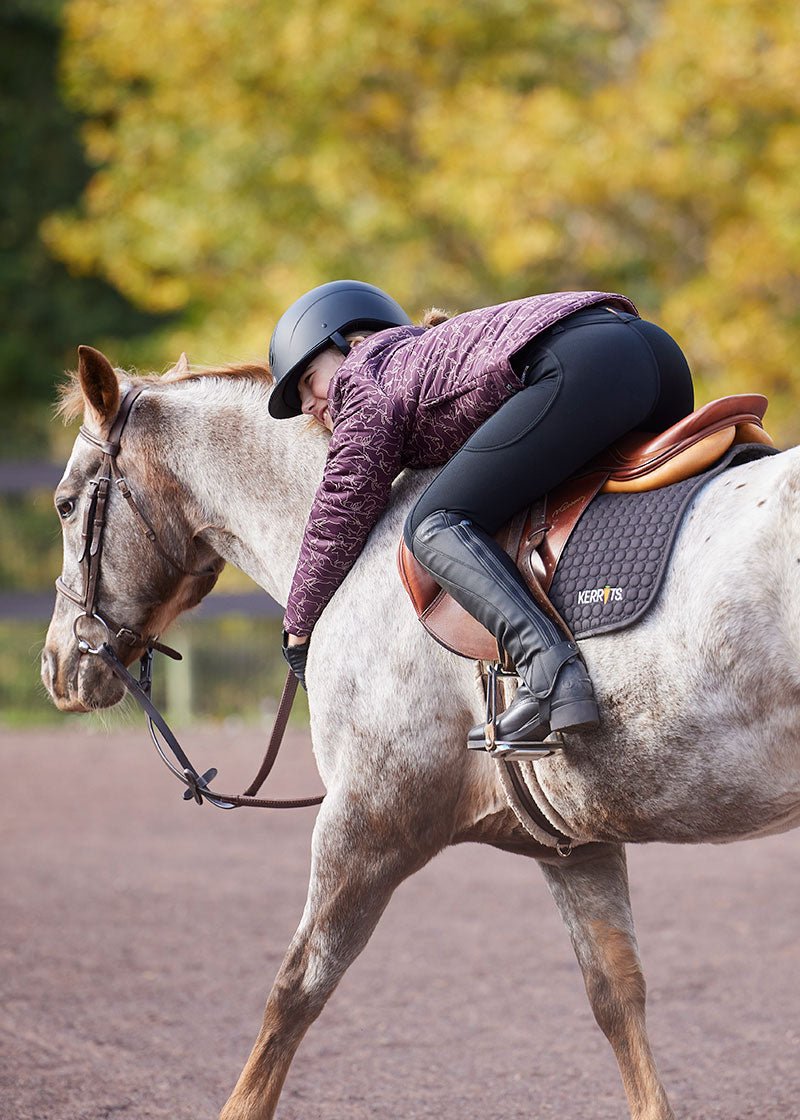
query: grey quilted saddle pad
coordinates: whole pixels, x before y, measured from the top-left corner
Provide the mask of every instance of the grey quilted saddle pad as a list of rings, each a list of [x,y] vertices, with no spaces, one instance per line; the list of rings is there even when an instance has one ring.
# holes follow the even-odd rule
[[[641,619],[658,595],[681,522],[696,494],[709,480],[730,467],[777,452],[768,446],[748,444],[735,447],[708,470],[700,475],[658,490],[626,494],[601,494],[593,500],[579,520],[563,552],[550,588],[550,599],[578,639],[606,633],[629,626]]]

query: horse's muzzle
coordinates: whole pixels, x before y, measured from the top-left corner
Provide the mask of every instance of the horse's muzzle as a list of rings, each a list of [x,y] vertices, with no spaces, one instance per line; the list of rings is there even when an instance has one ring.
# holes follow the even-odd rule
[[[54,647],[45,644],[41,657],[41,679],[56,707],[61,711],[81,713],[113,706],[125,696],[125,686],[96,659],[80,655],[76,647],[72,646],[67,657],[61,658]]]

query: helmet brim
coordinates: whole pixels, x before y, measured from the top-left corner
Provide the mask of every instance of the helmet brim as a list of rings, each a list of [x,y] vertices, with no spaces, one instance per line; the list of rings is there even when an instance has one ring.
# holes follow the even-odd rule
[[[276,384],[268,401],[268,410],[271,416],[277,419],[285,419],[302,415],[302,407],[298,390],[298,382],[302,370],[297,370]]]

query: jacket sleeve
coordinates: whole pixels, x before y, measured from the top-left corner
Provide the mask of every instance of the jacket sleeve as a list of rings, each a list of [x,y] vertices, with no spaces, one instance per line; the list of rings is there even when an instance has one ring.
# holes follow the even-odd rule
[[[363,548],[369,534],[387,505],[393,481],[402,468],[403,424],[399,408],[371,378],[363,378],[349,385],[330,442],[325,471],[308,519],[288,599],[284,622],[287,632],[301,636],[310,634],[323,609],[345,577]]]

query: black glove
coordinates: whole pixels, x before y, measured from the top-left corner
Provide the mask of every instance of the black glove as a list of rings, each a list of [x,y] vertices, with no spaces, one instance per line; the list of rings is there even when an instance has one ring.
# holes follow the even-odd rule
[[[305,669],[310,639],[303,644],[292,646],[288,646],[288,634],[284,629],[282,639],[282,650],[283,656],[304,690],[308,691],[305,680]]]

